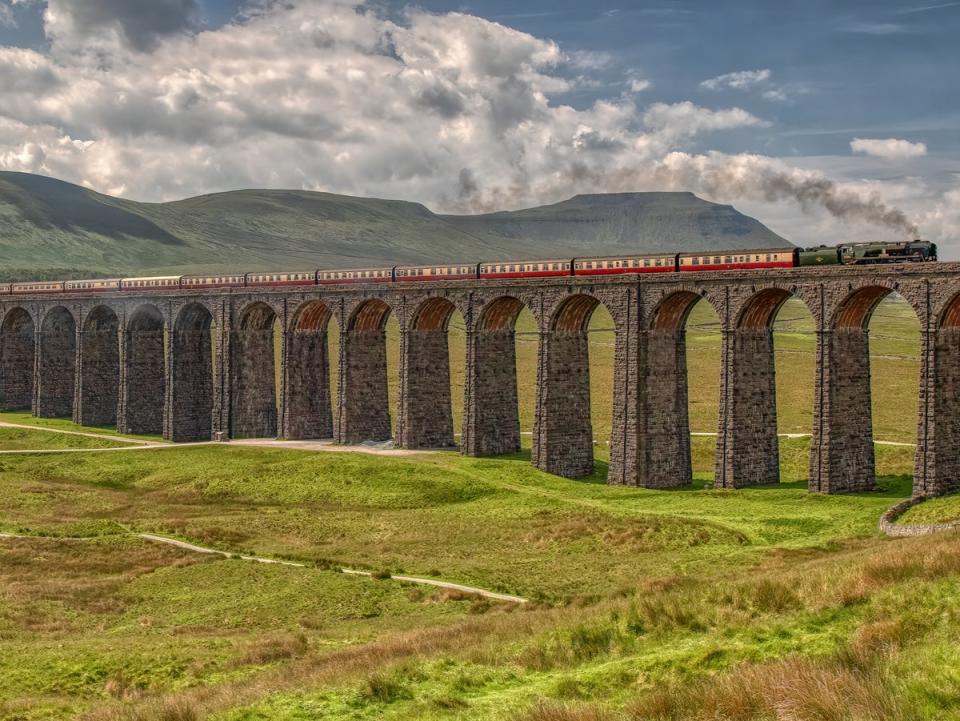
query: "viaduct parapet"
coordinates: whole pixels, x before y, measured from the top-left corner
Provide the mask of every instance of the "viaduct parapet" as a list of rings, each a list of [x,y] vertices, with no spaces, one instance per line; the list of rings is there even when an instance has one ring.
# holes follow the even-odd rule
[[[935,495],[960,488],[960,263],[928,264],[499,281],[250,288],[5,297],[0,302],[0,409],[29,409],[40,417],[68,416],[85,425],[113,424],[126,433],[161,433],[172,442],[250,437],[333,438],[342,444],[390,439],[392,410],[396,412],[396,444],[407,449],[454,447],[447,326],[455,309],[466,325],[466,366],[461,451],[471,456],[491,456],[520,450],[514,324],[523,307],[532,312],[539,335],[532,463],[544,471],[568,477],[587,476],[593,467],[587,327],[594,309],[603,304],[614,318],[615,352],[609,483],[662,488],[689,485],[692,477],[688,409],[684,324],[693,305],[703,298],[717,311],[722,329],[721,388],[715,484],[729,489],[779,480],[772,322],[783,302],[794,296],[807,306],[816,324],[816,363],[809,489],[826,493],[870,490],[875,483],[867,322],[879,302],[889,293],[898,292],[915,310],[921,329],[918,437],[914,481],[915,495]],[[400,327],[399,402],[395,410],[388,405],[386,323],[393,314]],[[339,330],[338,401],[332,405],[327,336],[331,317]]]

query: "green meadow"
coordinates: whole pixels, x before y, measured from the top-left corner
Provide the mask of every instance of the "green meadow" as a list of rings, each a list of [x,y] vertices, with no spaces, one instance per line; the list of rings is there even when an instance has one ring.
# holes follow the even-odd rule
[[[695,483],[687,489],[660,491],[606,486],[606,438],[611,424],[613,339],[610,318],[598,310],[591,324],[591,385],[597,462],[593,476],[575,481],[549,476],[530,467],[527,449],[514,456],[476,460],[451,452],[390,456],[217,445],[108,453],[0,454],[0,539],[0,720],[79,719],[94,721],[246,721],[328,719],[382,719],[562,721],[841,721],[954,719],[960,706],[960,533],[892,540],[877,533],[882,511],[911,493],[912,446],[877,445],[878,492],[831,497],[806,493],[808,438],[781,438],[781,484],[733,491],[712,490],[714,437],[693,437]],[[895,300],[880,305],[870,326],[875,435],[879,439],[911,444],[915,431],[918,329],[909,307]],[[776,321],[779,432],[809,433],[812,407],[813,337],[810,317],[798,303],[787,303]],[[688,336],[691,429],[705,434],[716,430],[719,346],[717,318],[701,303],[689,319]],[[0,450],[94,448],[120,442],[52,433],[37,429],[0,428]],[[520,317],[517,343],[522,431],[530,432],[537,339],[529,318]],[[525,597],[523,605],[395,580],[399,574],[450,581]],[[455,419],[462,394],[463,330],[453,318],[450,347]],[[960,518],[955,497],[923,503],[907,514],[922,520]],[[201,554],[140,539],[145,531],[227,551],[229,556]],[[239,553],[288,560],[302,565],[269,565],[239,559]],[[397,381],[396,334],[390,333],[390,376]],[[344,575],[343,567],[370,571],[370,578]]]

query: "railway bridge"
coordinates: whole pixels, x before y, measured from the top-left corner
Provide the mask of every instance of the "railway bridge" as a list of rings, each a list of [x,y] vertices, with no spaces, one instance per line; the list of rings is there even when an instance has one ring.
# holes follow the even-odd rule
[[[279,436],[286,439],[333,438],[342,444],[391,438],[391,409],[388,403],[386,322],[395,315],[400,329],[400,374],[395,443],[411,448],[454,447],[447,326],[456,309],[466,325],[466,367],[461,451],[472,456],[491,456],[520,450],[514,322],[524,307],[535,317],[539,343],[531,463],[544,471],[572,478],[590,474],[593,462],[587,324],[601,303],[613,318],[616,343],[608,483],[661,488],[689,485],[692,477],[684,325],[692,306],[703,298],[720,316],[722,343],[716,485],[729,489],[779,480],[772,322],[783,302],[792,297],[802,300],[815,320],[817,342],[809,489],[826,493],[869,490],[875,483],[867,322],[884,296],[896,291],[914,308],[921,327],[918,436],[914,482],[915,495],[935,495],[960,488],[960,263],[918,264],[536,279],[147,291],[9,296],[0,299],[0,409],[28,409],[42,417],[72,416],[81,425],[114,424],[125,433],[161,433],[173,441]],[[339,330],[338,394],[332,405],[327,336],[331,317]]]

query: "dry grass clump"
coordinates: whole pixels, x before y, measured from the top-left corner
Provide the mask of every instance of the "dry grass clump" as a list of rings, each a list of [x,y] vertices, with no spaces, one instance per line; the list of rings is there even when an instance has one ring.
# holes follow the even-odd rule
[[[613,721],[613,716],[596,706],[587,704],[570,704],[551,702],[541,700],[535,707],[517,718],[517,721]]]
[[[308,649],[308,643],[306,637],[302,634],[291,634],[276,638],[270,638],[258,641],[249,647],[243,656],[237,660],[236,665],[262,665],[288,659],[299,657],[305,654]]]
[[[852,668],[840,662],[821,662],[800,658],[790,658],[776,663],[738,666],[718,677],[685,684],[676,684],[656,690],[635,702],[629,711],[629,718],[638,721],[833,721],[906,721],[908,713],[885,687],[880,672]]]

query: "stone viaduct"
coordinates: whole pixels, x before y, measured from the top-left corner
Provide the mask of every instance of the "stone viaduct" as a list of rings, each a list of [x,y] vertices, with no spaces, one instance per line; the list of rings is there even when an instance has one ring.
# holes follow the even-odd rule
[[[345,444],[392,437],[387,388],[386,322],[392,313],[400,326],[400,372],[396,443],[405,448],[454,447],[447,326],[454,309],[461,313],[466,325],[466,371],[461,451],[472,456],[491,456],[520,450],[514,322],[525,306],[536,320],[539,338],[532,464],[548,472],[573,478],[588,475],[593,467],[587,326],[592,313],[602,303],[614,319],[616,341],[608,483],[661,488],[689,485],[692,478],[684,326],[692,306],[703,298],[718,311],[722,334],[721,388],[715,483],[729,489],[779,480],[772,322],[789,297],[801,298],[815,319],[817,342],[809,489],[826,493],[869,490],[875,484],[867,322],[882,297],[896,291],[912,305],[921,326],[921,364],[914,494],[931,496],[960,488],[960,263],[932,264],[497,281],[157,291],[6,297],[0,300],[0,409],[28,409],[42,417],[67,416],[84,425],[114,424],[125,433],[161,433],[171,441],[280,436],[287,439],[332,438]],[[327,328],[332,317],[339,328],[338,403],[331,405]],[[280,342],[280,384],[276,384],[275,342]],[[283,331],[274,341],[275,322]]]

